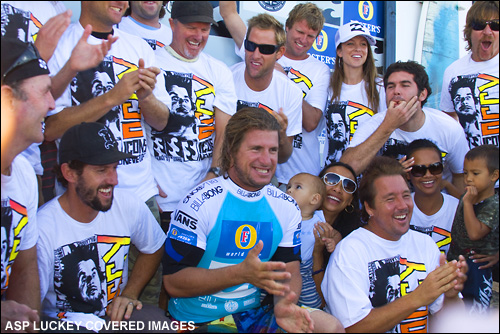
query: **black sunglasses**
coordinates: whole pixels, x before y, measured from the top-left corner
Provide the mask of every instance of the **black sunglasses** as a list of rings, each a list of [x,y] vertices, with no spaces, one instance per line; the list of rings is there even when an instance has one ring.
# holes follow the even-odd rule
[[[433,175],[437,175],[442,173],[443,171],[443,164],[440,162],[436,162],[438,163],[434,163],[427,166],[423,165],[416,165],[412,166],[412,168],[410,172],[414,177],[422,177],[426,174],[427,170]]]
[[[280,46],[275,45],[265,44],[257,44],[246,39],[245,38],[244,45],[246,50],[250,52],[254,52],[258,47],[261,54],[269,55],[275,53],[279,47]]]
[[[348,178],[342,176],[338,174],[330,172],[331,173],[327,173],[323,176],[323,180],[325,184],[329,186],[333,186],[337,185],[341,180],[342,182],[342,186],[345,192],[351,194],[355,192],[357,188],[357,186],[356,182]]]
[[[471,25],[471,26],[473,30],[480,31],[485,29],[487,25],[489,25],[491,30],[495,31],[499,31],[499,20],[497,19],[498,20],[484,21],[483,22],[477,21],[473,21]]]
[[[32,43],[28,43],[27,48],[5,72],[2,76],[1,82],[3,83],[5,79],[12,71],[21,66],[34,60],[38,60],[40,58],[39,54],[37,50]]]

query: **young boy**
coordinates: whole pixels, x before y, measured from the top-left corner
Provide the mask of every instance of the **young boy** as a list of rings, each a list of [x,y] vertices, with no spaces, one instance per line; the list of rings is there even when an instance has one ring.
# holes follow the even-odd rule
[[[457,198],[441,192],[443,184],[443,163],[440,149],[432,142],[426,139],[418,139],[409,144],[407,154],[408,158],[414,158],[414,164],[408,175],[414,191],[412,195],[415,204],[410,224],[410,228],[416,231],[424,233],[432,237],[441,251],[446,255],[449,249],[451,241],[451,231],[454,217],[459,201]]]
[[[315,243],[315,227],[319,228],[318,224],[324,221],[320,211],[317,211],[321,206],[326,194],[326,189],[322,180],[318,177],[308,173],[299,173],[291,178],[287,187],[287,193],[295,199],[301,211],[302,218],[301,229],[301,263],[300,268],[302,279],[302,289],[298,304],[316,308],[321,308],[322,302],[322,298],[319,294],[313,277],[314,273],[312,272],[313,264],[313,251]],[[326,237],[324,241],[328,250],[336,244]]]
[[[494,188],[499,176],[499,148],[493,145],[482,145],[472,149],[466,154],[464,162],[464,176],[466,184],[466,191],[460,201],[454,220],[452,230],[452,241],[448,255],[448,260],[456,259],[460,255],[468,256],[473,252],[483,254],[494,254],[498,252],[499,232],[499,197]],[[470,303],[470,313],[481,313],[488,310],[492,294],[492,268],[479,269],[480,263],[474,263],[469,257],[467,261],[469,266],[468,277],[462,292],[464,299]]]

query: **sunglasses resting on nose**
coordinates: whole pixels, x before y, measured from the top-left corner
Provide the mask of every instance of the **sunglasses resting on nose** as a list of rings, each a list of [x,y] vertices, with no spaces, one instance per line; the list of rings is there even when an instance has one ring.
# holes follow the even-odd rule
[[[491,30],[495,31],[499,31],[499,20],[497,19],[498,20],[484,21],[483,22],[477,21],[473,21],[471,25],[471,26],[473,30],[480,31],[485,29],[487,25],[489,25]]]
[[[342,176],[335,173],[326,173],[323,177],[323,179],[324,183],[328,186],[333,186],[337,185],[341,180],[342,182],[342,186],[345,192],[351,194],[355,192],[357,188],[357,186],[356,182],[348,178]]]
[[[258,47],[261,54],[269,55],[275,53],[279,47],[277,45],[263,44],[257,44],[248,40],[245,40],[244,43],[245,49],[250,52],[254,52]]]
[[[432,175],[437,175],[442,173],[443,171],[443,164],[440,162],[436,162],[438,163],[431,164],[427,166],[425,165],[416,165],[412,166],[412,168],[410,172],[413,176],[417,177],[421,177],[425,175],[428,169]]]

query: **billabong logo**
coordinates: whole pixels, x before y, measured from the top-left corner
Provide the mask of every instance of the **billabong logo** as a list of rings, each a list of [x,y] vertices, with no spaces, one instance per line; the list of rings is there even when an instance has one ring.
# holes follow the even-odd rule
[[[284,6],[286,2],[287,1],[258,1],[259,5],[264,9],[268,11],[275,12],[281,10]]]
[[[112,134],[108,128],[99,130],[98,134],[102,137],[104,141],[104,145],[106,149],[109,149],[115,147],[116,143],[116,142],[113,137]]]

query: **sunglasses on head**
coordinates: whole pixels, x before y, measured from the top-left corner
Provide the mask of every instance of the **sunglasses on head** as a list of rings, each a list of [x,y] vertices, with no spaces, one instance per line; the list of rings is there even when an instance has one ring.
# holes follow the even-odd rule
[[[28,43],[27,48],[5,72],[2,76],[1,82],[3,83],[5,79],[12,71],[21,66],[34,60],[38,60],[40,58],[39,54],[37,50],[32,43]]]
[[[345,192],[351,194],[355,192],[357,188],[357,186],[356,182],[351,179],[347,178],[335,173],[329,172],[331,173],[326,173],[323,177],[323,179],[324,183],[328,186],[333,186],[337,185],[341,180],[342,182],[342,186]]]
[[[269,55],[275,53],[279,47],[277,45],[263,44],[257,44],[246,39],[244,42],[245,49],[250,52],[254,52],[258,47],[261,54]]]
[[[479,22],[481,21],[473,21],[471,25],[472,29],[478,31],[484,30],[485,29],[487,25],[489,25],[491,30],[495,31],[499,31],[499,20],[497,19],[495,20]]]
[[[442,173],[443,171],[443,165],[441,162],[437,162],[429,165],[428,166],[424,165],[416,165],[412,166],[412,168],[410,172],[413,176],[417,177],[421,177],[425,175],[428,169],[432,175],[437,175]]]

